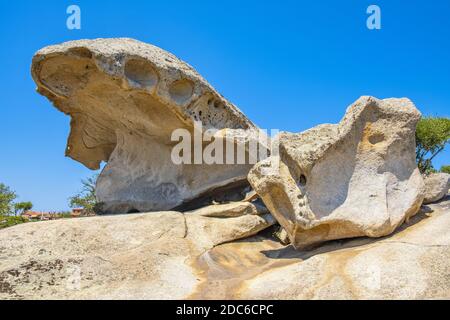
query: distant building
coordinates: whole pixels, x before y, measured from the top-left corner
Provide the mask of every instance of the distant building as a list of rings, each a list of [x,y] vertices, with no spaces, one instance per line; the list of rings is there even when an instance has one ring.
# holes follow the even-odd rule
[[[74,208],[73,210],[72,208],[71,216],[74,217],[80,217],[83,213],[84,210],[81,208]]]
[[[22,214],[22,217],[29,219],[42,220],[48,220],[53,219],[53,217],[51,213],[47,212],[41,212],[33,211],[29,210],[31,211],[27,211]]]
[[[63,218],[68,216],[64,216],[62,212],[43,212],[31,211],[31,210],[23,213],[21,216],[26,219],[31,220],[51,220]],[[86,216],[86,211],[82,208],[74,208],[70,213],[70,217],[74,218],[79,217]]]

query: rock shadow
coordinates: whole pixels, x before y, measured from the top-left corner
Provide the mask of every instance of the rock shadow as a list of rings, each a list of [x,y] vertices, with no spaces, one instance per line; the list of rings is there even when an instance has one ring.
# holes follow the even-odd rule
[[[292,245],[288,245],[282,248],[271,250],[264,250],[260,252],[268,258],[273,259],[295,259],[306,260],[316,255],[359,247],[376,243],[393,237],[398,233],[408,229],[426,219],[430,217],[429,214],[435,210],[425,204],[415,216],[411,217],[409,221],[404,223],[391,234],[386,236],[377,238],[361,237],[328,241],[323,243],[306,249],[296,250]]]

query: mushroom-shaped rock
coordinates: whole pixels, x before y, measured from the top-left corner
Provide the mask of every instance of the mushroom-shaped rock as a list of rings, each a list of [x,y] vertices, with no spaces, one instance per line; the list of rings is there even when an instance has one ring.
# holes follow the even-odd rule
[[[172,150],[185,137],[181,134],[173,136],[174,131],[178,129],[188,133],[191,140],[187,145],[193,144],[195,133],[200,135],[206,130],[211,130],[210,141],[219,137],[232,146],[260,138],[259,129],[234,106],[214,90],[194,69],[171,54],[157,47],[131,39],[98,39],[73,41],[44,48],[37,52],[32,62],[32,75],[38,87],[38,92],[50,99],[56,108],[71,116],[71,131],[68,139],[66,155],[92,169],[99,169],[102,161],[107,162],[98,179],[96,193],[99,202],[103,203],[103,211],[110,213],[141,211],[169,210],[214,190],[232,184],[246,184],[246,176],[252,165],[250,161],[239,164],[229,162],[222,164],[218,161],[205,165],[200,149],[200,161],[185,150],[179,151],[184,162],[172,161]],[[249,148],[244,146],[244,151],[248,159]],[[200,148],[204,147],[205,142],[200,141]]]
[[[436,202],[442,199],[448,194],[450,187],[450,174],[444,173],[433,173],[428,175],[424,178],[425,186],[425,193],[424,204],[428,204],[431,203]]]
[[[344,118],[336,125],[327,124],[318,126],[299,134],[281,133],[278,138],[279,144],[279,156],[274,155],[258,163],[250,172],[248,176],[249,182],[262,199],[267,207],[285,230],[294,246],[300,248],[328,240],[361,236],[378,237],[390,234],[407,219],[418,212],[423,200],[423,180],[415,162],[415,127],[421,115],[409,99],[389,99],[381,100],[371,97],[362,97],[349,107]]]

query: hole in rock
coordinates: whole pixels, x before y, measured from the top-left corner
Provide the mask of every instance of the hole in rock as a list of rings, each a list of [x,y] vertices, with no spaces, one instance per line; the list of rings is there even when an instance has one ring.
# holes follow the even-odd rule
[[[214,104],[215,109],[216,108],[220,108],[224,106],[223,105],[220,101],[215,101]]]
[[[148,62],[141,60],[135,59],[131,59],[126,63],[124,72],[126,76],[133,86],[134,85],[143,88],[149,89],[155,86],[158,80],[158,77],[155,70],[153,68]]]
[[[225,186],[219,187],[215,189],[208,191],[193,199],[185,202],[172,210],[184,212],[201,208],[210,205],[214,203],[228,203],[234,201],[240,201],[244,199],[248,190],[250,186],[247,180],[233,182]]]
[[[302,174],[299,179],[299,185],[301,186],[305,186],[307,182],[306,176]]]
[[[92,60],[83,57],[84,51],[72,51],[72,54],[56,56],[48,58],[42,61],[40,65],[38,77],[48,90],[55,94],[66,97],[72,95],[77,91],[83,89],[87,84],[95,66]],[[85,69],[87,65],[89,69]]]
[[[92,53],[89,49],[80,47],[78,48],[73,48],[69,50],[69,53],[72,55],[77,56],[81,58],[85,58],[90,59],[92,58]]]
[[[376,144],[382,142],[385,138],[383,134],[381,133],[376,133],[372,135],[369,138],[369,142],[372,144]]]
[[[190,80],[184,79],[183,80],[179,80],[175,82],[170,86],[169,93],[172,99],[178,104],[182,104],[188,101],[191,97],[193,93],[194,86],[192,82]]]

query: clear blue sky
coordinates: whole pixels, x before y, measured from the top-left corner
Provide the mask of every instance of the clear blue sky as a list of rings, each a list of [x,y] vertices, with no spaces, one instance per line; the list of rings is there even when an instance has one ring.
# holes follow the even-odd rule
[[[450,116],[450,0],[407,1],[397,0],[297,1],[188,1],[42,1],[0,1],[0,38],[2,42],[0,82],[2,101],[0,112],[1,149],[0,154],[0,181],[9,185],[21,196],[19,200],[31,200],[37,210],[58,210],[67,208],[67,198],[80,189],[80,179],[88,176],[92,173],[80,164],[63,156],[69,128],[69,118],[54,109],[48,101],[35,92],[35,85],[30,76],[30,64],[34,52],[45,46],[75,39],[105,37],[130,37],[154,44],[173,53],[193,66],[221,93],[240,108],[246,115],[262,128],[274,128],[297,132],[325,122],[333,123],[339,121],[348,105],[362,95],[372,95],[380,98],[395,97],[410,97],[424,115]],[[382,14],[382,30],[371,31],[366,28],[366,9],[371,4],[379,4]],[[80,5],[82,12],[82,30],[71,30],[66,29],[66,8],[72,4]],[[448,150],[435,161],[435,165],[450,164],[450,151]]]

